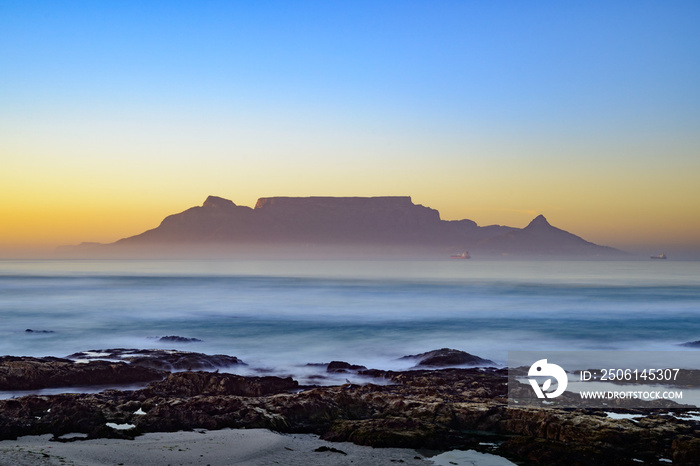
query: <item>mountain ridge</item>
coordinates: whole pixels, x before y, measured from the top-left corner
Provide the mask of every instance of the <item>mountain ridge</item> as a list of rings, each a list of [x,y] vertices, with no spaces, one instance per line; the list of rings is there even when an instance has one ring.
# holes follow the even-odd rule
[[[211,246],[221,251],[234,249],[241,252],[290,250],[301,254],[339,251],[345,247],[351,256],[353,251],[371,254],[422,255],[443,255],[468,250],[473,254],[505,256],[538,256],[567,255],[577,257],[610,257],[625,254],[615,249],[597,245],[552,225],[540,214],[522,229],[499,225],[481,226],[471,220],[442,220],[439,211],[413,202],[410,196],[352,197],[261,197],[253,208],[236,205],[233,201],[210,194],[202,204],[165,217],[157,227],[107,245],[84,247],[102,251],[141,247],[146,252],[166,246],[177,246],[182,253]]]

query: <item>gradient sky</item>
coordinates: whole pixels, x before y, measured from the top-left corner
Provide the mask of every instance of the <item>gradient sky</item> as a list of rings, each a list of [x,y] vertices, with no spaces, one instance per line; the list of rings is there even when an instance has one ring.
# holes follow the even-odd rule
[[[595,242],[643,253],[700,250],[700,1],[535,2],[509,1],[340,1],[0,1],[0,252],[91,241],[110,242],[157,226],[164,216],[200,204],[211,193],[251,207],[258,197],[326,195],[337,196],[412,195],[414,202],[438,209],[444,219],[470,218],[481,225],[498,224],[522,227],[541,212],[555,225]]]

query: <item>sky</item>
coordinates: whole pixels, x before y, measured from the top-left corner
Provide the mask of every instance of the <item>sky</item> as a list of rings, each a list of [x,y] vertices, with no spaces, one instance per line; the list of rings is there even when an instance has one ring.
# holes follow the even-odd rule
[[[0,0],[0,256],[86,241],[109,242],[156,227],[165,216],[201,204],[209,194],[253,207],[257,198],[275,196],[361,196],[412,195],[413,201],[439,210],[443,219],[472,219],[480,225],[501,224],[520,228],[541,213],[554,225],[591,241],[645,254],[675,251],[700,256],[700,27],[700,1],[553,2],[488,1],[20,1]]]

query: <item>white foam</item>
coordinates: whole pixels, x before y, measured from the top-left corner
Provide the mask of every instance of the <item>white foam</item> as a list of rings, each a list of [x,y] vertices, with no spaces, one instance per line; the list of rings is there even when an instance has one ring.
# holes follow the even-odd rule
[[[486,453],[481,453],[474,450],[463,451],[459,450],[452,450],[429,458],[435,465],[442,466],[515,466],[515,464],[505,458],[499,456]]]
[[[127,430],[132,429],[136,427],[135,425],[126,423],[124,424],[110,423],[106,423],[107,426],[116,430]]]
[[[605,412],[605,413],[609,418],[614,419],[625,419],[634,420],[636,419],[645,417],[645,415],[631,414],[627,414],[611,412]]]
[[[62,435],[58,438],[62,440],[81,439],[87,438],[89,434],[81,433],[69,433]]]
[[[679,413],[669,412],[668,414],[678,419],[685,420],[687,420],[700,421],[700,412],[695,412]]]

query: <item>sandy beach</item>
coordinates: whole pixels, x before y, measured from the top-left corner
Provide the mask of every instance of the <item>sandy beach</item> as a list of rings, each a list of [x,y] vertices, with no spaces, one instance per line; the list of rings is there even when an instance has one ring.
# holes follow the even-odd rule
[[[224,429],[215,431],[202,430],[170,433],[149,433],[132,440],[101,439],[66,442],[50,441],[51,435],[30,436],[0,442],[0,466],[13,466],[74,465],[78,466],[127,465],[272,465],[277,464],[293,466],[324,465],[426,465],[445,464],[505,466],[513,464],[502,458],[475,452],[454,452],[433,456],[436,452],[419,452],[411,449],[366,447],[347,443],[326,442],[311,434],[280,434],[264,429]]]

